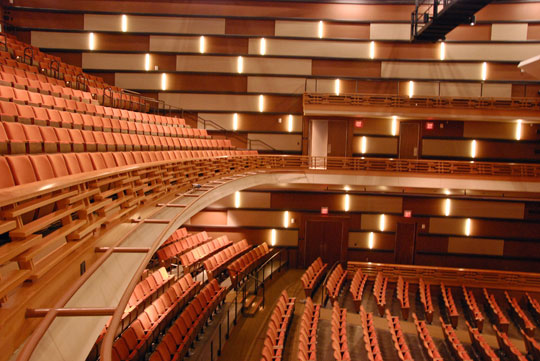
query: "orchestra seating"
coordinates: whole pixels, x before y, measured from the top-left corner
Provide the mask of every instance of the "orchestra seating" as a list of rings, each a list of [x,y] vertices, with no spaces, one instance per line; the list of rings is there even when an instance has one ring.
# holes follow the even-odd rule
[[[334,359],[337,361],[346,361],[351,359],[348,346],[347,335],[347,310],[343,308],[340,308],[338,302],[333,302],[331,321],[331,340],[333,351]]]
[[[452,327],[457,328],[459,318],[459,314],[452,295],[451,288],[445,287],[442,281],[440,285],[441,289],[441,293],[444,309],[447,316],[451,323]]]
[[[482,292],[484,297],[485,305],[485,309],[492,317],[492,321],[497,327],[498,331],[505,333],[508,332],[509,324],[508,320],[500,308],[493,294],[489,294],[486,288],[483,288]]]
[[[407,321],[410,307],[409,298],[409,282],[403,280],[403,276],[399,276],[396,286],[396,298],[399,300],[403,319]]]
[[[382,354],[380,349],[375,327],[373,319],[373,313],[366,313],[366,312],[362,305],[360,308],[360,312],[363,334],[364,345],[368,356],[368,360],[373,361],[383,361]]]
[[[517,302],[516,298],[511,297],[506,290],[504,293],[508,304],[509,314],[513,316],[519,327],[521,329],[528,335],[534,337],[536,327],[522,309],[518,302]]]
[[[326,288],[327,294],[330,299],[332,304],[336,301],[339,296],[341,290],[343,286],[347,276],[347,271],[342,268],[341,264],[337,264],[337,265],[334,269],[329,276],[326,284]]]
[[[492,324],[493,329],[496,335],[500,351],[509,359],[513,361],[527,361],[527,359],[511,341],[506,332],[503,332],[498,329],[496,325]]]
[[[526,292],[524,296],[524,303],[529,309],[534,318],[536,319],[537,323],[540,323],[540,303],[527,292]]]
[[[474,328],[466,321],[465,321],[469,334],[470,339],[473,346],[477,354],[481,355],[481,359],[487,361],[498,361],[500,360],[494,351],[485,340],[483,336],[480,334],[480,330],[478,328]]]
[[[419,293],[420,301],[423,306],[425,317],[427,323],[431,324],[433,319],[434,310],[432,302],[431,292],[430,285],[424,282],[424,281],[421,277],[419,280],[419,289],[418,287]]]
[[[206,231],[201,232],[180,238],[175,241],[170,240],[178,237],[177,232],[172,234],[168,239],[156,253],[158,259],[160,264],[167,267],[170,267],[171,263],[185,253],[212,240],[208,235]]]
[[[528,335],[522,330],[520,330],[521,333],[524,341],[527,352],[531,357],[534,360],[540,360],[540,343],[537,341],[532,337]]]
[[[378,310],[379,314],[381,317],[384,315],[386,306],[386,291],[388,280],[388,278],[383,276],[382,272],[378,272],[374,283],[373,290],[373,294]]]
[[[398,318],[391,315],[390,310],[386,309],[386,316],[391,336],[393,341],[394,347],[400,360],[407,360],[412,361],[413,359],[407,343]]]
[[[310,297],[306,297],[305,305],[300,324],[298,347],[298,361],[317,361],[317,336],[318,324],[320,313],[320,305],[314,303]]]
[[[242,240],[233,244],[214,255],[205,260],[203,263],[205,269],[208,277],[210,279],[216,278],[219,274],[226,270],[227,266],[231,262],[237,257],[250,249],[250,247],[246,239]]]
[[[470,318],[474,323],[476,329],[480,332],[482,332],[484,321],[484,317],[476,301],[474,294],[472,290],[468,290],[463,284],[462,286],[462,290],[466,308],[466,310],[470,316]]]
[[[308,268],[301,278],[301,282],[302,282],[306,297],[311,297],[314,290],[320,281],[322,280],[328,266],[328,264],[322,262],[322,260],[319,256]]]
[[[425,353],[430,361],[442,361],[443,359],[440,354],[430,334],[427,326],[426,321],[420,320],[419,321],[415,313],[413,313],[412,317],[415,324],[418,336],[421,344]]]
[[[183,269],[184,274],[192,272],[200,267],[201,263],[207,258],[213,254],[231,245],[233,241],[230,241],[226,235],[224,235],[206,242],[199,246],[187,252],[180,255],[180,259]]]
[[[266,258],[270,253],[273,249],[269,249],[267,243],[263,243],[246,253],[230,264],[227,268],[233,287],[237,288],[245,277],[254,270],[260,265],[261,265]]]
[[[170,244],[185,238],[192,235],[187,231],[186,227],[182,227],[178,229],[162,244],[161,244],[160,248],[162,248]]]
[[[465,349],[455,333],[455,332],[451,324],[447,324],[443,321],[442,317],[439,317],[439,322],[440,320],[442,330],[447,344],[456,360],[463,361],[471,361],[473,360]]]
[[[352,296],[356,311],[359,312],[362,301],[363,292],[368,278],[367,274],[363,274],[360,268],[358,268],[353,277],[351,283],[350,288],[350,292]]]
[[[282,354],[287,335],[293,319],[296,299],[289,297],[287,291],[283,290],[275,306],[269,321],[263,348],[262,353],[261,361],[278,361],[282,359]]]

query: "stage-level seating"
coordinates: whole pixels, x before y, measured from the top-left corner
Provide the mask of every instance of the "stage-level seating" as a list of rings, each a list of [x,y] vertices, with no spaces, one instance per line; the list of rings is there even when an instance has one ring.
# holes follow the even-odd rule
[[[352,296],[356,311],[359,312],[362,301],[363,292],[368,278],[367,274],[363,274],[360,268],[358,268],[353,277],[351,283],[350,288],[350,292]]]
[[[423,306],[425,317],[427,323],[431,324],[433,319],[434,310],[432,302],[431,291],[430,285],[424,282],[424,281],[421,277],[419,280],[419,285],[418,289],[420,301]]]
[[[241,284],[245,277],[263,263],[267,256],[271,253],[272,249],[269,249],[267,243],[263,243],[246,253],[230,264],[227,268],[233,287],[236,288]]]
[[[320,313],[320,305],[314,304],[311,298],[307,296],[305,303],[304,311],[300,323],[298,346],[298,361],[317,361],[317,336],[318,324]]]
[[[338,299],[339,295],[344,284],[347,276],[347,271],[342,268],[341,264],[338,264],[331,273],[328,278],[326,285],[326,289],[328,298],[330,298],[332,304]]]
[[[418,319],[415,313],[412,313],[412,317],[415,324],[418,336],[423,349],[425,353],[430,361],[442,361],[443,359],[438,350],[430,334],[427,326],[426,321],[422,321]]]
[[[399,359],[405,361],[412,361],[413,359],[407,343],[406,344],[405,336],[402,330],[400,325],[399,318],[391,315],[390,310],[386,309],[386,316],[390,333],[392,337],[393,343]]]
[[[221,272],[225,271],[227,266],[231,262],[237,257],[251,248],[246,240],[244,239],[236,243],[235,243],[214,255],[210,257],[203,262],[208,278],[211,279],[217,277]]]
[[[333,351],[333,356],[336,361],[347,361],[351,359],[348,346],[347,333],[347,310],[343,308],[340,308],[337,301],[333,302],[331,324],[331,340]]]
[[[481,355],[482,360],[487,361],[498,361],[500,360],[494,351],[485,340],[478,329],[473,327],[466,321],[465,321],[469,334],[470,339],[473,346],[477,354]]]
[[[504,333],[508,332],[509,324],[508,320],[500,308],[493,294],[490,295],[485,287],[482,291],[484,297],[485,305],[485,310],[490,313],[492,318],[492,322],[494,322],[497,327],[499,331]]]
[[[443,302],[444,310],[449,320],[452,325],[452,327],[457,328],[459,317],[459,313],[455,304],[451,290],[451,288],[445,287],[444,283],[441,282],[440,286],[441,288],[441,294]]]
[[[494,331],[496,335],[500,351],[510,360],[515,361],[527,361],[527,359],[511,341],[506,332],[502,332],[498,329],[496,325],[492,325]]]
[[[190,235],[173,242],[167,242],[168,244],[157,251],[156,254],[160,264],[164,266],[169,267],[172,262],[187,252],[206,243],[210,242],[212,238],[208,236],[207,232],[203,231],[195,234]],[[175,235],[174,233],[169,239]]]
[[[456,360],[463,361],[471,361],[473,360],[465,349],[461,342],[456,335],[452,325],[445,323],[441,316],[439,319],[444,336],[445,340],[451,351]]]
[[[301,276],[301,280],[305,293],[306,297],[310,297],[320,281],[322,280],[328,266],[328,264],[322,262],[322,260],[319,256],[308,268],[305,273]]]
[[[209,241],[179,256],[182,264],[184,273],[189,273],[199,268],[199,267],[204,260],[213,254],[231,245],[233,241],[230,241],[226,235],[224,235]]]
[[[466,308],[466,312],[468,312],[470,318],[474,323],[475,328],[480,332],[482,332],[484,321],[484,317],[476,301],[473,291],[466,288],[465,285],[462,285],[462,290]]]
[[[396,298],[399,300],[403,319],[407,321],[408,317],[410,308],[409,297],[409,282],[404,280],[402,276],[399,276],[396,286]]]
[[[384,315],[386,306],[386,287],[387,289],[388,278],[383,276],[382,272],[378,272],[374,283],[373,290],[373,294],[378,310],[379,314],[381,317]]]
[[[509,313],[513,316],[519,327],[521,329],[529,336],[534,337],[536,327],[522,309],[517,300],[509,295],[506,290],[504,293],[508,304]]]
[[[287,291],[283,290],[275,306],[269,321],[263,348],[262,353],[261,361],[281,361],[283,354],[283,350],[286,340],[287,335],[293,319],[296,299],[289,297]]]
[[[383,361],[382,355],[379,344],[373,319],[373,313],[366,313],[362,305],[360,308],[360,313],[363,332],[364,347],[365,347],[368,357],[368,361]]]

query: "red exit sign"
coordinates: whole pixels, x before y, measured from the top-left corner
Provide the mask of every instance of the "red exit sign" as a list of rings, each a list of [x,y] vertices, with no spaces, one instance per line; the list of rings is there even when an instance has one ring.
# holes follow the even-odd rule
[[[427,130],[433,130],[434,128],[434,123],[432,122],[426,122],[425,126]]]
[[[404,210],[404,217],[407,218],[411,218],[412,216],[412,211],[410,210]]]
[[[328,207],[321,207],[321,214],[324,215],[328,215]]]
[[[363,121],[359,120],[356,120],[354,124],[356,128],[362,128],[363,126]]]

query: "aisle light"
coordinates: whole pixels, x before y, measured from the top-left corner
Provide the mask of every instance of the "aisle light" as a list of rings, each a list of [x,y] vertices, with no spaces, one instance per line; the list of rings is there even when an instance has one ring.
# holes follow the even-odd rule
[[[370,43],[370,59],[374,59],[375,57],[375,43],[376,42],[372,41]]]
[[[476,140],[472,140],[471,145],[470,153],[471,158],[476,158],[477,148]]]
[[[385,214],[381,214],[380,216],[379,223],[379,230],[382,232],[384,232],[385,228],[385,222],[386,224],[385,218]]]
[[[200,36],[199,45],[199,49],[200,53],[205,53],[206,48],[205,47],[205,38],[204,36]]]
[[[467,218],[465,224],[465,234],[466,236],[470,236],[471,232],[471,219],[469,218]]]
[[[396,136],[397,134],[397,116],[394,115],[392,118],[392,122],[391,131],[392,136]]]
[[[271,246],[275,246],[276,242],[276,229],[272,229],[271,232]]]
[[[367,147],[367,138],[364,136],[362,136],[361,141],[361,153],[364,154],[366,153]]]
[[[233,130],[236,131],[238,130],[238,115],[239,114],[235,113],[233,115]]]
[[[374,245],[374,233],[372,232],[369,233],[368,243],[368,247],[369,249],[373,249]]]
[[[150,70],[150,54],[148,53],[146,54],[145,55],[145,70],[148,71]]]
[[[408,94],[409,98],[412,98],[414,95],[414,83],[411,79],[411,81],[409,81],[408,88]]]
[[[340,79],[336,79],[335,82],[335,94],[338,95],[340,94]]]
[[[440,55],[439,53],[440,59],[441,61],[445,60],[445,42],[441,42],[440,45]]]
[[[161,90],[166,90],[167,88],[167,75],[166,73],[162,73],[161,78]]]
[[[90,34],[89,32],[88,44],[89,42],[88,48],[89,46],[89,50],[94,50],[95,48],[95,40],[94,33],[92,32]]]
[[[518,118],[516,126],[515,139],[519,141],[521,139],[522,129],[522,120]]]
[[[345,212],[348,212],[350,209],[350,197],[347,193],[345,196],[344,203],[344,208]]]
[[[263,112],[264,110],[264,97],[263,95],[259,95],[258,103],[259,111],[259,112]]]
[[[266,40],[265,38],[261,38],[260,41],[260,55],[265,55],[266,53]]]
[[[121,28],[122,32],[126,32],[127,30],[127,17],[126,15],[122,15],[121,18]]]
[[[237,60],[237,72],[239,73],[243,73],[244,64],[243,57],[241,56],[239,56]]]
[[[323,38],[323,27],[324,25],[322,19],[320,22],[319,20],[318,29],[318,36],[319,38]]]
[[[240,206],[240,192],[236,191],[234,195],[234,204],[235,208],[239,208]]]
[[[485,81],[487,78],[487,62],[483,62],[482,65],[481,73],[482,81]]]
[[[288,116],[288,126],[287,128],[288,132],[292,132],[293,130],[293,117],[290,113]]]
[[[283,224],[284,228],[288,228],[290,220],[289,222],[289,212],[287,211],[284,212],[283,220]]]
[[[448,197],[445,201],[445,216],[449,216],[451,211],[451,201]]]

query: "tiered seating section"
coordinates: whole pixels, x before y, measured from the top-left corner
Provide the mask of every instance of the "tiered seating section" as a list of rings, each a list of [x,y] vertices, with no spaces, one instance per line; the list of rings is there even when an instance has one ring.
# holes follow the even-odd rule
[[[441,317],[439,319],[444,336],[445,339],[452,353],[456,360],[463,361],[471,361],[473,360],[467,352],[455,333],[455,332],[451,324],[446,324]]]
[[[230,263],[237,257],[243,253],[250,249],[250,247],[246,239],[244,239],[236,243],[235,243],[207,259],[203,263],[209,279],[215,278],[224,271],[225,271],[229,263]]]
[[[318,324],[320,313],[320,305],[314,304],[311,298],[307,296],[305,303],[304,311],[300,323],[298,347],[298,361],[317,361],[317,336]]]
[[[415,313],[411,314],[417,330],[418,337],[425,353],[430,361],[442,361],[443,359],[440,354],[430,334],[427,326],[426,321],[420,320],[419,321]]]
[[[408,317],[410,308],[409,297],[409,282],[405,281],[402,276],[399,276],[396,286],[396,298],[399,300],[403,319],[407,321]]]
[[[327,294],[333,304],[337,300],[341,290],[343,286],[347,276],[347,271],[343,269],[340,263],[334,269],[328,278],[326,285]]]
[[[322,260],[319,256],[308,268],[301,278],[301,282],[302,282],[306,297],[311,297],[315,288],[322,279],[327,269],[328,264],[322,262]]]
[[[504,333],[508,332],[509,324],[508,320],[500,308],[493,294],[490,295],[485,288],[482,290],[485,302],[485,309],[492,317],[492,323],[494,323],[499,331]]]
[[[423,278],[419,278],[419,289],[418,287],[419,293],[420,301],[423,306],[425,316],[427,323],[431,324],[433,319],[434,309],[432,302],[431,292],[430,285],[424,282]]]
[[[516,299],[516,298],[510,296],[506,290],[504,293],[508,304],[509,313],[513,316],[519,327],[521,329],[529,336],[533,337],[535,332],[536,327],[522,309]]]
[[[474,294],[472,290],[468,290],[463,284],[462,286],[462,290],[466,308],[467,311],[470,316],[470,318],[474,323],[476,329],[480,332],[482,332],[483,328],[484,321],[484,317],[476,301]]]
[[[263,348],[261,361],[278,361],[282,359],[282,354],[288,331],[290,327],[294,313],[295,304],[296,298],[290,298],[285,290],[283,290],[272,313],[268,326],[268,328]]]
[[[457,328],[459,318],[459,314],[452,295],[451,289],[447,287],[441,282],[440,286],[441,288],[441,295],[443,302],[444,310],[447,316],[451,323],[452,327]]]
[[[226,295],[226,289],[219,286],[217,280],[212,280],[205,286],[197,296],[193,299],[163,336],[150,358],[151,361],[160,361],[181,360],[187,353],[192,343],[208,320],[223,301]]]
[[[169,267],[173,261],[185,253],[197,247],[210,241],[211,239],[205,231],[190,235],[187,235],[185,228],[181,228],[172,234],[156,253],[157,258],[162,265]]]
[[[360,309],[362,301],[363,293],[368,277],[368,276],[363,274],[360,268],[354,273],[351,283],[350,288],[350,292],[352,296],[356,311],[360,313]]]
[[[386,291],[388,280],[388,278],[383,276],[382,272],[378,272],[374,283],[373,290],[373,294],[378,310],[380,316],[383,316],[385,312],[386,302]]]
[[[499,361],[499,358],[480,333],[480,330],[477,328],[473,328],[466,320],[466,324],[471,342],[477,354],[480,355],[482,360],[491,361]]]
[[[540,360],[540,343],[533,338],[533,337],[529,336],[522,330],[519,331],[521,332],[527,351],[527,352],[531,357],[534,360]]]
[[[524,297],[524,301],[525,305],[527,305],[531,313],[539,323],[540,321],[540,303],[534,298],[529,295],[529,293],[525,293]]]
[[[374,324],[373,317],[373,313],[366,313],[362,305],[360,308],[360,313],[363,332],[364,344],[368,357],[368,361],[383,361],[382,354],[380,349],[378,340]]]
[[[271,251],[266,243],[263,243],[258,246],[240,257],[229,265],[227,268],[233,287],[236,288],[241,284],[246,275],[250,273],[255,270],[258,266],[262,264]]]
[[[340,308],[337,301],[333,303],[331,323],[331,337],[334,359],[337,361],[346,361],[351,359],[348,346],[347,333],[347,325],[346,321],[347,317],[347,310],[343,308]]]
[[[492,325],[496,335],[500,351],[510,360],[515,361],[527,361],[527,359],[511,341],[506,333],[499,330],[496,325]]]
[[[405,337],[400,325],[399,318],[392,316],[389,310],[387,308],[386,313],[386,317],[388,322],[388,326],[393,340],[394,347],[400,360],[408,361],[412,361],[413,359],[408,346],[406,342]]]
[[[233,241],[230,241],[226,235],[225,235],[209,241],[181,255],[180,256],[180,260],[183,267],[183,273],[189,273],[199,268],[204,260],[213,254],[231,245]]]

